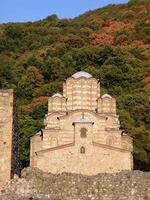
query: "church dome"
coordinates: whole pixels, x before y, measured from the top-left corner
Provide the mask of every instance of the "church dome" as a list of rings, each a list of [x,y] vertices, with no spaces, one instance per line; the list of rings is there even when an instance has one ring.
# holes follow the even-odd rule
[[[101,96],[102,100],[104,98],[113,98],[108,94],[103,94],[105,95]]]
[[[84,71],[79,71],[81,72],[77,72],[71,76],[76,79],[77,79],[81,77],[90,78],[92,77],[92,75]]]
[[[55,93],[52,97],[61,97],[63,96],[59,93]]]

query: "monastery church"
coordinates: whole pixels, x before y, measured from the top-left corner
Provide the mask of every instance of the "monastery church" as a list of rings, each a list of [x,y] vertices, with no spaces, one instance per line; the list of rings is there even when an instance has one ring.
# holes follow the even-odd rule
[[[120,129],[119,117],[116,113],[116,99],[107,94],[101,95],[100,88],[100,83],[89,73],[82,71],[74,74],[63,83],[63,94],[56,93],[48,99],[48,111],[44,121],[46,127],[36,134],[31,138],[30,161],[30,165],[47,172],[56,173],[68,172],[89,175],[93,175],[102,172],[117,172],[121,170],[131,170],[133,163],[132,152],[133,148],[132,139]]]
[[[123,170],[131,170],[133,165],[132,151],[133,147],[132,139],[120,129],[119,117],[116,113],[116,102],[114,98],[107,94],[101,96],[100,87],[100,83],[93,77],[89,73],[81,71],[76,73],[67,79],[63,84],[63,95],[57,93],[48,99],[48,112],[45,118],[45,128],[36,134],[31,138],[30,159],[30,166],[35,167],[47,172],[56,173],[68,172],[89,175],[93,175],[102,172],[117,172]],[[9,180],[14,174],[18,174],[20,170],[19,161],[18,145],[19,143],[19,134],[17,124],[14,99],[13,94],[13,90],[0,90],[0,182]]]

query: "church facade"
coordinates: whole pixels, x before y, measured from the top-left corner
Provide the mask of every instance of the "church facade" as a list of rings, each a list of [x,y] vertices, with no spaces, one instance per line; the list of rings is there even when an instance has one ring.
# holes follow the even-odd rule
[[[45,117],[45,128],[43,129],[31,138],[30,159],[30,166],[37,167],[43,171],[50,172],[55,174],[64,172],[68,172],[89,175],[93,175],[102,172],[117,172],[123,170],[131,170],[133,163],[132,151],[133,149],[132,139],[120,129],[119,117],[116,113],[116,99],[107,94],[101,95],[100,84],[91,74],[82,71],[76,73],[67,79],[63,84],[63,94],[55,93],[48,101],[48,113]]]

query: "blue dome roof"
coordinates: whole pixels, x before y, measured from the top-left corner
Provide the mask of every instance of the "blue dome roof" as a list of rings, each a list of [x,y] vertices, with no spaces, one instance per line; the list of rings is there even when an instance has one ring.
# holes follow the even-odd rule
[[[81,77],[90,78],[92,77],[92,75],[84,71],[79,71],[81,72],[77,72],[71,76],[76,79],[77,79]]]

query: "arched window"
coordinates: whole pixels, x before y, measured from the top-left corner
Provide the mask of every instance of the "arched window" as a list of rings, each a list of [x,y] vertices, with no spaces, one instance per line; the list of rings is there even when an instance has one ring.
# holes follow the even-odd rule
[[[86,138],[87,136],[87,129],[85,128],[81,128],[80,133],[81,138]]]
[[[106,144],[110,146],[113,146],[115,140],[114,137],[110,136],[108,136],[106,140]]]
[[[56,147],[58,142],[57,140],[58,139],[54,137],[50,137],[49,141],[50,139],[50,143],[51,147]]]
[[[83,154],[85,154],[85,147],[82,146],[80,149],[80,153]]]

